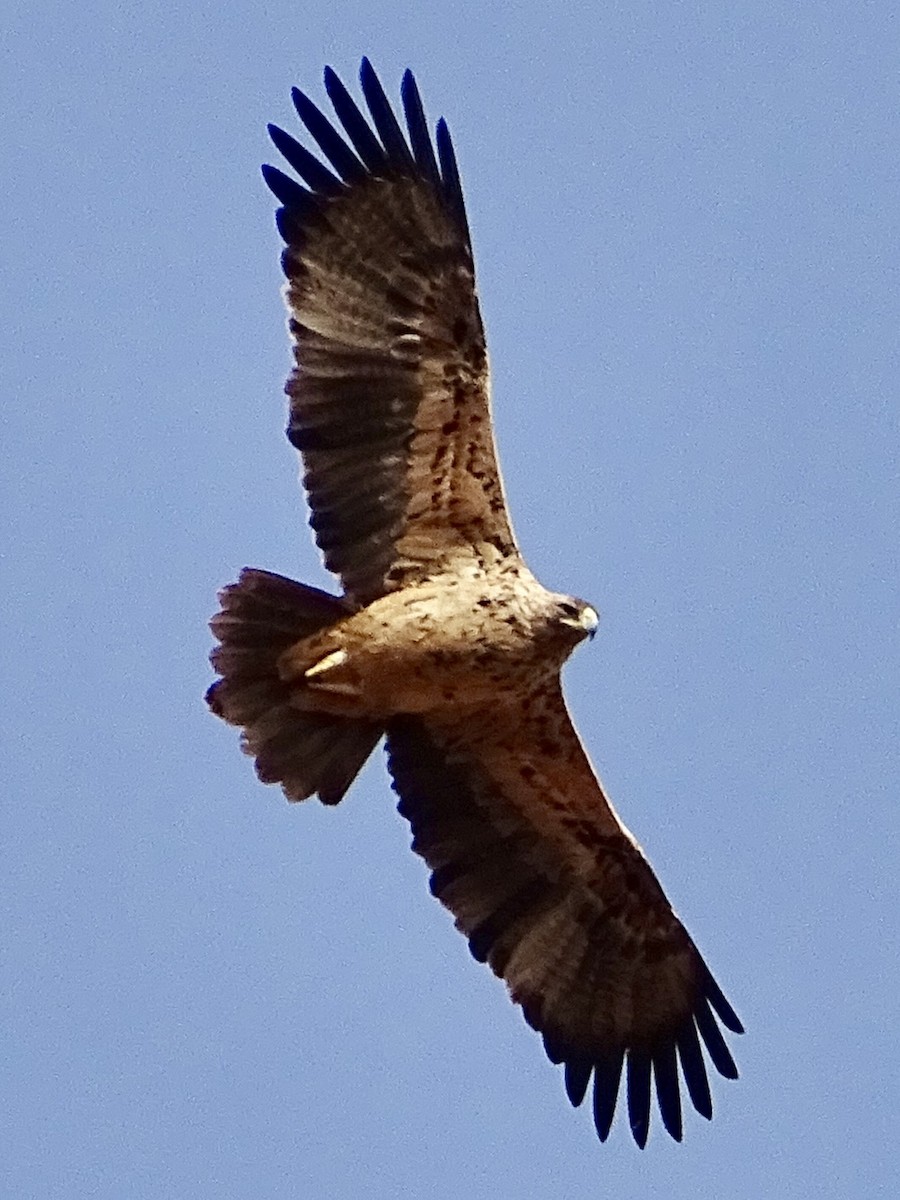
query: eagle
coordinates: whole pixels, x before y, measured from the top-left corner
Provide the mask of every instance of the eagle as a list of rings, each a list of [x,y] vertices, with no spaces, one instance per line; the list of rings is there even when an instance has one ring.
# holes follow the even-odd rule
[[[342,588],[339,597],[260,569],[247,569],[220,593],[211,662],[218,676],[206,695],[213,713],[242,730],[242,744],[263,783],[279,783],[288,800],[337,804],[382,737],[400,813],[411,825],[412,847],[430,867],[430,891],[449,909],[475,957],[502,978],[554,1064],[562,1064],[566,1094],[575,1107],[590,1093],[597,1135],[608,1139],[624,1074],[629,1127],[640,1148],[647,1142],[654,1090],[663,1127],[679,1142],[683,1134],[682,1084],[696,1112],[712,1117],[707,1061],[726,1079],[738,1074],[720,1026],[739,1035],[741,1023],[673,909],[634,837],[616,814],[579,740],[561,693],[560,670],[576,646],[595,632],[598,614],[584,600],[545,589],[523,562],[508,514],[492,431],[488,362],[459,170],[447,123],[438,121],[432,141],[415,77],[407,70],[401,84],[403,129],[371,64],[364,58],[359,80],[367,114],[330,67],[323,79],[337,122],[296,88],[293,103],[318,155],[272,124],[272,142],[299,179],[267,164],[262,173],[276,200],[294,366],[285,389],[289,399],[288,438],[300,455],[315,541]]]

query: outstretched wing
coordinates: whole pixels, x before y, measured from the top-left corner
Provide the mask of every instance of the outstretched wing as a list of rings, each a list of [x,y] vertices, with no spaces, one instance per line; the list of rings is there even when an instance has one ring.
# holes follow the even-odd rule
[[[709,1119],[712,1105],[701,1042],[720,1074],[732,1079],[738,1074],[715,1017],[736,1034],[743,1028],[671,907],[646,859],[607,801],[571,723],[558,686],[531,696],[526,707],[492,712],[491,717],[442,725],[429,718],[395,718],[388,730],[389,763],[402,813],[411,823],[414,848],[432,868],[431,890],[453,914],[474,955],[501,976],[530,1024],[541,1033],[551,1061],[564,1064],[566,1090],[573,1105],[582,1103],[593,1075],[593,1118],[601,1141],[609,1135],[624,1064],[630,1125],[637,1144],[644,1146],[649,1130],[652,1076],[663,1124],[676,1141],[683,1135],[678,1062],[693,1107]]]
[[[372,122],[365,117],[336,75],[326,69],[325,86],[345,135],[296,88],[293,95],[298,114],[332,170],[278,127],[269,126],[274,143],[307,186],[267,165],[264,178],[283,205],[276,217],[286,244],[283,259],[296,365],[285,388],[290,398],[289,438],[302,456],[313,529],[328,568],[340,576],[346,592],[359,603],[429,575],[459,555],[490,561],[516,554],[497,464],[490,418],[488,370],[483,329],[475,293],[472,252],[456,161],[446,123],[438,122],[436,157],[413,75],[407,70],[400,89],[409,137],[404,134],[367,59],[362,61],[361,84]]]

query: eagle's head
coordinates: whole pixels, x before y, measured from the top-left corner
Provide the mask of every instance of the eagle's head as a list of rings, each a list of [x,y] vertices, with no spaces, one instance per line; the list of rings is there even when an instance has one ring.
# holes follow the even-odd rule
[[[548,616],[554,634],[572,649],[585,638],[593,638],[599,622],[599,618],[595,608],[583,600],[575,597],[560,595],[554,595],[551,609]]]
[[[563,597],[559,602],[557,608],[560,623],[576,632],[579,641],[586,637],[593,638],[599,622],[599,616],[593,606],[580,599],[572,597]]]

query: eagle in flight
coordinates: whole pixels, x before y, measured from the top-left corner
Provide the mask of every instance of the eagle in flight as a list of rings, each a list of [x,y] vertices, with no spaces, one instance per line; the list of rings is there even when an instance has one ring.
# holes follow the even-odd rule
[[[221,592],[211,661],[219,677],[206,696],[214,713],[242,729],[242,746],[263,782],[279,783],[288,799],[338,803],[383,735],[400,812],[411,824],[413,849],[429,864],[432,893],[449,909],[475,956],[500,976],[563,1075],[569,1100],[579,1106],[591,1088],[594,1124],[601,1141],[608,1137],[624,1070],[630,1128],[639,1147],[647,1141],[654,1088],[663,1126],[676,1141],[682,1138],[681,1082],[699,1114],[713,1113],[705,1057],[727,1079],[738,1074],[718,1023],[739,1034],[743,1027],[672,908],[639,846],[615,813],[579,741],[563,700],[559,672],[574,648],[594,631],[598,616],[585,601],[544,589],[519,554],[505,500],[492,433],[486,346],[476,294],[472,250],[456,158],[446,122],[439,120],[432,143],[414,76],[407,70],[401,85],[404,132],[370,63],[363,59],[360,78],[367,116],[332,70],[323,79],[341,131],[303,92],[292,92],[297,113],[322,155],[316,156],[280,128],[269,126],[273,142],[303,184],[272,165],[262,171],[276,199],[295,365],[285,388],[290,400],[288,438],[300,454],[316,542],[343,589],[340,597],[252,568]]]

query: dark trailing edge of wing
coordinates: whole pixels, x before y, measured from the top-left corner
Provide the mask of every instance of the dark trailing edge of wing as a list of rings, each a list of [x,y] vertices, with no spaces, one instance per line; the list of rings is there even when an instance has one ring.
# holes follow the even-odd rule
[[[692,1107],[707,1120],[712,1117],[712,1101],[703,1048],[720,1075],[734,1079],[738,1073],[715,1017],[733,1033],[743,1033],[742,1025],[702,960],[691,1012],[648,1044],[612,1045],[604,1052],[577,1046],[546,1030],[540,1005],[522,1004],[523,1018],[540,1033],[550,1062],[563,1066],[565,1092],[574,1107],[585,1102],[593,1077],[592,1102],[594,1124],[600,1141],[606,1141],[610,1134],[624,1072],[628,1119],[634,1141],[642,1148],[648,1139],[654,1091],[663,1127],[675,1141],[683,1140],[682,1079]],[[528,854],[527,838],[518,843],[512,830],[467,852],[460,831],[477,810],[464,771],[446,759],[417,718],[394,718],[388,728],[389,766],[400,801],[397,809],[413,826],[413,849],[432,864],[431,892],[441,900],[451,888],[485,861],[507,854],[514,866],[517,848]],[[467,933],[471,952],[478,961],[489,961],[496,973],[502,973],[504,962],[497,952],[504,930],[515,927],[518,916],[545,898],[546,881],[526,881],[507,892],[504,900]]]
[[[447,128],[442,122],[431,137],[413,74],[405,72],[395,113],[369,61],[363,60],[360,72],[361,98],[353,98],[331,67],[324,71],[324,88],[331,105],[319,105],[298,89],[292,89],[293,105],[305,129],[297,135],[270,124],[270,137],[286,162],[262,167],[265,180],[280,202],[275,221],[286,245],[282,253],[295,363],[285,389],[290,399],[288,439],[301,454],[315,538],[327,565],[357,602],[365,602],[397,582],[386,580],[408,517],[411,443],[425,379],[418,322],[442,317],[426,309],[436,288],[442,305],[453,306],[446,333],[430,343],[430,354],[452,353],[456,328],[473,341],[472,360],[462,366],[472,377],[472,405],[482,404],[478,375],[483,359],[483,336],[472,279],[473,266],[458,172]]]
[[[401,98],[407,129],[405,134],[368,59],[361,60],[360,83],[369,114],[368,120],[334,71],[327,67],[324,76],[325,87],[343,134],[306,94],[296,89],[291,90],[296,112],[331,169],[278,125],[267,126],[274,145],[306,184],[305,188],[274,167],[266,164],[262,169],[267,184],[284,207],[277,213],[277,227],[288,243],[301,239],[304,222],[320,210],[318,198],[338,195],[344,188],[361,182],[367,175],[384,178],[414,177],[424,181],[442,198],[445,208],[469,245],[470,239],[458,169],[449,130],[443,118],[436,125],[436,147],[430,135],[419,90],[411,70],[405,71],[401,86]]]

